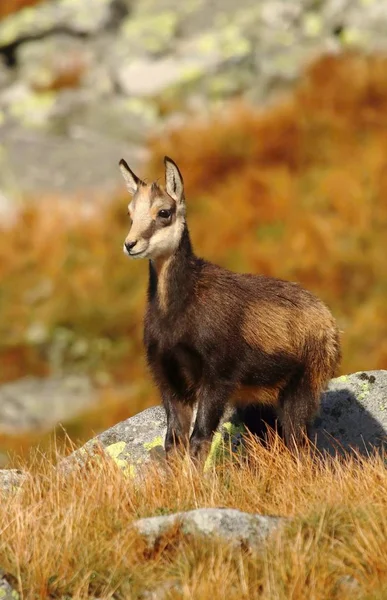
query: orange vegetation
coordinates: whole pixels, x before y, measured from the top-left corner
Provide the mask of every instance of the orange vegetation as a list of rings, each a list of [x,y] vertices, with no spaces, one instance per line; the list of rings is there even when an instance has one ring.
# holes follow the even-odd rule
[[[35,5],[43,0],[2,0],[0,4],[0,19],[5,17],[12,13],[16,12],[28,6]]]
[[[100,459],[88,468],[65,477],[57,472],[45,457],[36,458],[31,467],[32,476],[21,491],[0,504],[0,564],[25,600],[56,598],[102,598],[133,599],[145,597],[145,591],[158,590],[153,597],[176,599],[247,600],[253,599],[304,600],[349,600],[364,598],[379,600],[386,598],[387,584],[387,561],[385,547],[387,532],[387,476],[383,459],[379,457],[322,460],[306,457],[297,460],[283,448],[278,438],[274,438],[269,450],[254,442],[249,445],[249,460],[222,464],[205,477],[188,462],[180,457],[168,472],[159,463],[149,466],[142,479],[135,481],[125,476],[116,466]],[[203,507],[233,507],[252,513],[289,517],[289,522],[257,550],[231,546],[223,541],[182,536],[178,527],[168,534],[161,535],[155,548],[149,550],[132,527],[134,519]]]
[[[229,110],[205,120],[196,120],[151,142],[152,160],[139,174],[154,179],[162,174],[162,157],[167,153],[180,164],[186,184],[189,223],[196,253],[232,269],[265,274],[298,281],[323,298],[331,308],[343,332],[343,372],[387,367],[387,270],[385,264],[387,248],[387,58],[350,55],[343,57],[324,57],[310,67],[292,96],[278,105],[261,110],[241,104],[233,105]],[[142,344],[142,320],[148,267],[143,261],[129,262],[120,249],[129,226],[126,214],[127,196],[123,195],[93,209],[80,203],[38,202],[23,209],[17,223],[1,231],[0,260],[0,351],[2,358],[1,381],[28,372],[43,372],[59,366],[90,370],[99,380],[136,386],[121,404],[123,417],[159,400],[145,368]],[[6,357],[9,353],[22,357],[17,369]],[[86,420],[78,430],[81,438],[91,434]]]

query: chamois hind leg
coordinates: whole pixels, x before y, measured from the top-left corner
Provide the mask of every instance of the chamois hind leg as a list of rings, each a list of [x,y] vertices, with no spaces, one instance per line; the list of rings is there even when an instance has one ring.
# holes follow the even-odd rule
[[[192,404],[173,398],[172,400],[167,394],[163,394],[163,404],[166,410],[167,422],[167,430],[165,440],[165,451],[167,455],[172,451],[170,450],[183,446],[188,446],[190,430],[192,419],[193,409]]]
[[[229,394],[229,390],[222,387],[215,389],[212,387],[204,387],[201,391],[198,401],[197,413],[194,428],[190,440],[190,451],[192,458],[201,461],[206,458],[210,449],[213,435],[216,430],[223,415]]]
[[[282,390],[280,397],[280,407],[278,412],[283,433],[285,443],[288,448],[296,451],[302,448],[305,444],[308,438],[308,427],[316,413],[318,408],[320,393],[315,390],[311,384],[307,375],[303,374],[301,376],[294,379]]]

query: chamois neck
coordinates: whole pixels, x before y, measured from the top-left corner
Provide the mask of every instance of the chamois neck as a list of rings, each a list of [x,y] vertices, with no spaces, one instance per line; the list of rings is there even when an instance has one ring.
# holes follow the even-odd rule
[[[185,224],[179,245],[175,252],[169,256],[149,261],[149,279],[148,298],[150,302],[157,300],[159,306],[164,312],[170,309],[176,310],[181,305],[185,304],[192,291],[193,283],[192,283],[195,260],[195,256],[193,252],[188,229]]]

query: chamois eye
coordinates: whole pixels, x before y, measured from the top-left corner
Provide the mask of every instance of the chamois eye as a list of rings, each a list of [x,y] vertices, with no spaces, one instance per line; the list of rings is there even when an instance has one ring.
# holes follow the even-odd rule
[[[164,219],[166,219],[170,217],[171,215],[171,210],[163,209],[162,209],[158,212],[158,216]]]

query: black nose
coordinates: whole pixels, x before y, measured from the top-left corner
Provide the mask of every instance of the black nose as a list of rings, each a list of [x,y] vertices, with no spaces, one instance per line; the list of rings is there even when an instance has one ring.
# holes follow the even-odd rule
[[[133,241],[131,242],[125,242],[125,246],[127,251],[130,252],[131,249],[134,248],[137,243],[137,241]]]

